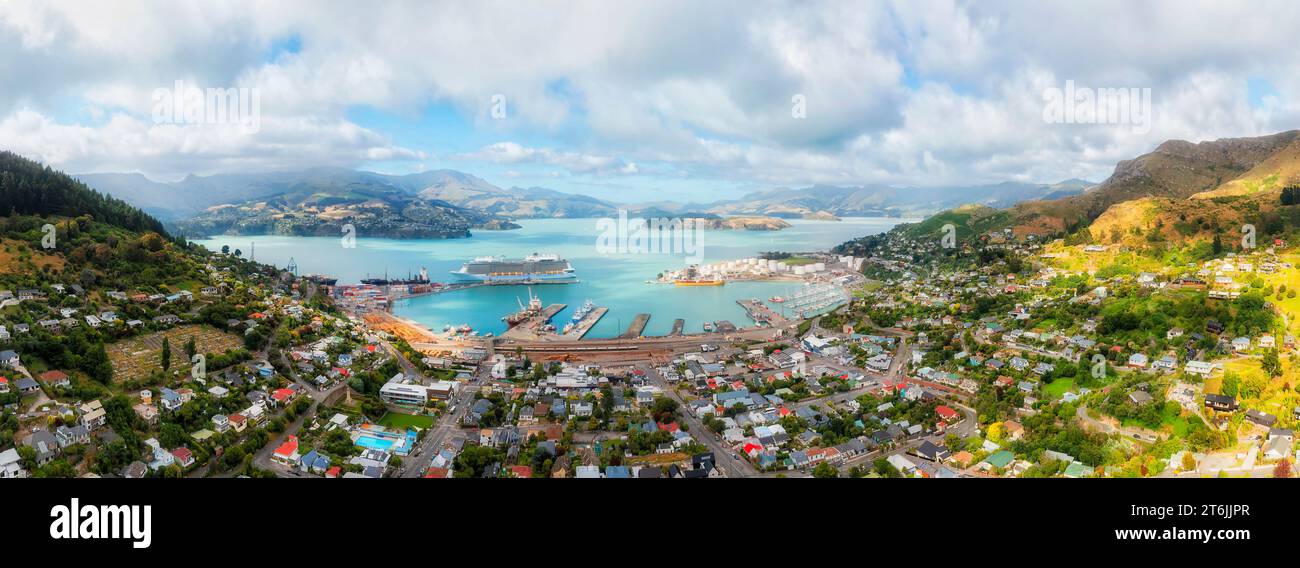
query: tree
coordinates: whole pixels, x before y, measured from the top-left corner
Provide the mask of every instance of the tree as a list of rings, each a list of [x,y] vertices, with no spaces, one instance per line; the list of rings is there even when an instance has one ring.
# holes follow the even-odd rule
[[[222,254],[228,254],[230,253],[230,249],[229,245],[222,245],[221,250]]]
[[[1184,451],[1182,459],[1182,469],[1185,471],[1193,471],[1196,467],[1196,462],[1194,457],[1191,451]]]
[[[161,366],[164,371],[169,370],[171,363],[171,346],[168,338],[164,338],[161,349]]]
[[[1283,189],[1281,193],[1281,204],[1287,206],[1300,204],[1300,186],[1292,186]]]
[[[1290,460],[1284,459],[1277,463],[1273,473],[1273,477],[1278,478],[1289,478],[1292,474]]]
[[[813,476],[816,478],[837,478],[839,474],[838,470],[828,463],[823,461],[816,466],[813,471]]]
[[[1268,373],[1271,377],[1276,377],[1282,375],[1282,367],[1279,358],[1277,349],[1269,349],[1263,356],[1261,363],[1263,370]]]

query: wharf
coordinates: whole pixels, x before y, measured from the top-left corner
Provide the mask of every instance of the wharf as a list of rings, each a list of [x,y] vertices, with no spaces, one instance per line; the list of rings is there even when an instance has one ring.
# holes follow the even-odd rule
[[[748,299],[737,300],[737,304],[744,308],[748,316],[757,324],[761,325],[780,326],[787,322],[786,318],[775,312],[762,302],[758,300]]]
[[[543,339],[548,333],[540,329],[557,314],[566,308],[567,304],[553,304],[542,309],[540,313],[530,318],[501,334],[501,337],[525,340],[534,340]]]
[[[574,326],[570,332],[561,336],[564,339],[570,339],[574,340],[583,338],[608,311],[607,307],[597,307]]]
[[[636,315],[633,321],[625,333],[619,336],[620,339],[633,339],[641,336],[651,316],[650,314],[644,313]]]

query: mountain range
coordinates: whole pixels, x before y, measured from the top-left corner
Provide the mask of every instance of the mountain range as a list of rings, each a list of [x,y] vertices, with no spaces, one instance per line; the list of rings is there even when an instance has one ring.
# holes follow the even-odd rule
[[[658,202],[622,203],[540,187],[499,187],[471,174],[448,169],[401,175],[394,175],[340,168],[316,168],[302,171],[243,174],[192,175],[175,182],[157,182],[137,173],[94,173],[75,176],[85,184],[133,204],[189,234],[237,233],[334,234],[341,220],[362,221],[390,236],[464,236],[470,228],[511,229],[513,219],[610,217],[625,209],[634,217],[747,217],[755,222],[726,225],[741,228],[781,228],[764,217],[835,219],[842,216],[901,216],[930,214],[941,209],[971,202],[1001,209],[1026,200],[1045,199],[1083,193],[1093,183],[1075,179],[1053,184],[1010,182],[985,185],[933,187],[855,186],[848,187],[820,185],[803,188],[777,188],[750,193],[739,198],[699,203]],[[420,221],[435,220],[439,225],[420,229]]]

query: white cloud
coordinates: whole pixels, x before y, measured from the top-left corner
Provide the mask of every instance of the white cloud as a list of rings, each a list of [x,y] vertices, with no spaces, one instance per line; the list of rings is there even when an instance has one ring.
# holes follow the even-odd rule
[[[513,165],[506,177],[535,175],[681,177],[759,184],[860,183],[965,183],[1105,176],[1117,161],[1148,151],[1167,138],[1203,139],[1260,134],[1293,128],[1300,116],[1300,63],[1286,42],[1300,23],[1300,4],[1282,1],[1245,5],[1202,1],[1052,3],[901,0],[894,2],[663,1],[577,2],[385,2],[376,4],[279,2],[44,2],[15,0],[0,8],[0,144],[72,171],[135,170],[162,176],[330,164],[407,163],[412,170],[427,166],[432,150],[404,148],[381,129],[368,129],[347,118],[358,107],[411,116],[432,103],[453,104],[488,139],[532,141],[440,152],[462,162]],[[202,86],[257,87],[262,95],[263,130],[256,136],[239,136],[213,128],[154,125],[148,119],[150,92],[180,79]],[[1069,79],[1090,87],[1151,87],[1155,114],[1150,133],[1136,135],[1120,127],[1044,124],[1041,91]],[[1251,77],[1271,80],[1277,95],[1253,107],[1244,86]],[[300,38],[301,52],[272,55],[272,46],[291,36]],[[507,119],[491,117],[491,97],[505,95]],[[790,115],[794,94],[807,100],[805,119]]]

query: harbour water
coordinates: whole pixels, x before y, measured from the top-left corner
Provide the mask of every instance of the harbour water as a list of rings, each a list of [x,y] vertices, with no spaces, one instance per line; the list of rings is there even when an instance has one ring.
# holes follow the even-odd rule
[[[684,267],[684,254],[602,254],[596,247],[597,228],[595,219],[527,219],[518,221],[523,228],[509,231],[477,231],[468,239],[428,240],[396,240],[356,236],[354,248],[344,248],[339,237],[223,236],[194,241],[216,251],[226,245],[262,262],[284,267],[293,259],[300,274],[319,273],[338,278],[340,284],[357,283],[365,277],[405,277],[427,267],[432,281],[451,281],[449,273],[475,257],[494,255],[516,258],[533,253],[556,253],[570,261],[577,272],[579,283],[532,286],[544,305],[563,303],[569,307],[553,319],[560,328],[587,298],[610,310],[586,337],[611,338],[625,331],[637,313],[651,313],[645,335],[669,334],[675,317],[686,319],[685,332],[700,332],[705,321],[728,320],[740,326],[751,323],[735,300],[787,295],[799,286],[796,282],[730,282],[724,286],[682,287],[646,283],[664,270]],[[789,220],[792,226],[781,231],[708,230],[703,237],[703,261],[707,263],[753,257],[763,251],[821,251],[857,237],[883,232],[897,224],[914,220],[894,218],[846,218],[840,221]],[[501,333],[507,329],[501,318],[529,301],[525,286],[487,286],[400,300],[393,306],[394,313],[439,331],[446,325],[468,324],[480,333]]]

